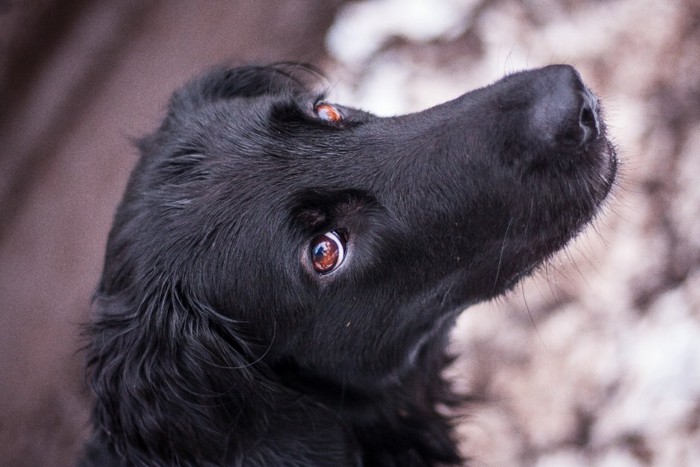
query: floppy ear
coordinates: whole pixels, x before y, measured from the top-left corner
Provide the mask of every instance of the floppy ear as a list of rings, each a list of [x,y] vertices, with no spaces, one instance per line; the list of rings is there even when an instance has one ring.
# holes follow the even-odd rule
[[[204,464],[204,460],[221,461],[229,445],[236,442],[235,421],[241,426],[253,418],[245,414],[245,407],[261,407],[264,389],[258,386],[254,374],[262,370],[251,357],[252,351],[236,331],[236,322],[219,314],[205,304],[198,302],[170,285],[161,285],[139,296],[130,296],[122,291],[117,296],[98,293],[94,301],[95,318],[90,330],[93,339],[88,348],[88,363],[92,372],[91,385],[96,397],[94,417],[99,437],[106,437],[117,453],[131,465],[187,465]],[[260,404],[253,403],[252,399],[261,399]]]
[[[305,93],[323,78],[323,74],[310,64],[288,63],[283,62],[277,64],[262,66],[246,66],[233,68],[222,66],[213,68],[201,76],[191,81],[183,88],[175,92],[170,102],[170,115],[189,115],[205,104],[238,97],[249,98],[264,95]]]

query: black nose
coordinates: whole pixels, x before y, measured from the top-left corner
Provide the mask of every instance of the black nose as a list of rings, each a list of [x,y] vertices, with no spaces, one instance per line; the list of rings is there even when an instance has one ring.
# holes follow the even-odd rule
[[[532,109],[532,114],[535,130],[542,139],[551,143],[577,147],[597,139],[600,133],[597,98],[584,85],[579,74],[573,67],[566,65],[554,65],[539,70],[542,74],[534,84],[537,96]]]

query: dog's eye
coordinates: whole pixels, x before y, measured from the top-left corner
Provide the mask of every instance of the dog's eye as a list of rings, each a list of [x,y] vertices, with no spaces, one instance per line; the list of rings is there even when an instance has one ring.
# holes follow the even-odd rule
[[[331,231],[319,236],[315,237],[311,243],[310,254],[312,264],[315,271],[320,274],[326,274],[333,271],[342,264],[345,256],[345,248],[346,246],[345,239],[335,231]]]
[[[332,105],[324,103],[319,103],[314,107],[314,111],[321,120],[327,121],[333,123],[337,123],[342,121],[343,117],[341,113],[337,108]]]

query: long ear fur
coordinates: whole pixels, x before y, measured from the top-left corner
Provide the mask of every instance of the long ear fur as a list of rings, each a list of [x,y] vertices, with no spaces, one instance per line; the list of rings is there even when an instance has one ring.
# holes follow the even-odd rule
[[[184,88],[176,92],[171,100],[170,107],[170,116],[186,115],[190,114],[206,104],[228,99],[241,97],[246,98],[270,94],[292,94],[307,91],[323,79],[323,74],[310,64],[288,63],[282,62],[274,65],[237,67],[239,68],[217,67],[200,77],[192,81]]]
[[[274,67],[219,68],[191,82],[172,97],[168,115],[159,131],[140,142],[142,157],[132,176],[110,234],[101,285],[94,299],[94,317],[89,329],[91,341],[87,348],[92,388],[96,396],[95,412],[96,438],[106,440],[118,456],[133,465],[192,465],[221,464],[227,453],[245,441],[240,433],[254,433],[265,428],[251,423],[266,424],[267,416],[252,416],[245,411],[266,411],[278,388],[260,357],[266,349],[260,349],[247,342],[241,330],[245,325],[219,313],[203,297],[207,295],[200,279],[191,279],[185,287],[184,271],[198,253],[181,247],[189,242],[203,242],[208,232],[199,232],[200,237],[181,237],[197,230],[198,218],[174,215],[172,207],[198,189],[186,184],[202,178],[202,159],[179,134],[202,106],[222,100],[268,93],[306,93],[304,82],[315,76],[312,68],[280,64]]]
[[[98,293],[94,302],[96,316],[90,329],[93,339],[88,349],[88,362],[92,372],[91,386],[96,396],[95,423],[103,432],[97,437],[107,437],[117,454],[130,465],[194,465],[221,464],[229,446],[237,444],[237,426],[249,432],[256,429],[245,424],[254,418],[245,412],[245,408],[265,406],[264,388],[254,375],[262,370],[252,359],[252,351],[236,332],[236,322],[219,314],[205,305],[185,296],[173,286],[161,286],[140,298],[127,297],[123,292],[117,297]]]

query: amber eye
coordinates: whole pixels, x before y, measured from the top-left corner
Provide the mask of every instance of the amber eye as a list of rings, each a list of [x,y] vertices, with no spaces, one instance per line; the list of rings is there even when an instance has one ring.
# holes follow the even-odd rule
[[[314,110],[318,117],[322,120],[334,123],[337,123],[343,120],[343,116],[337,108],[329,104],[323,103],[315,105]]]
[[[343,262],[345,255],[345,240],[337,233],[333,231],[315,237],[311,243],[310,248],[310,256],[313,267],[316,272],[320,274],[324,274],[332,272]]]

